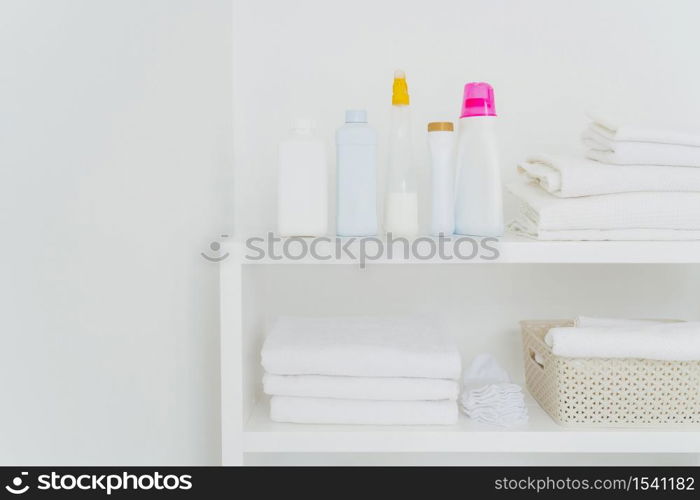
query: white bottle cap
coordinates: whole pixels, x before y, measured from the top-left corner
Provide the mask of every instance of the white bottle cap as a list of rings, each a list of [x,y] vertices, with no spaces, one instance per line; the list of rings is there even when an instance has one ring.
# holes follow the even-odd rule
[[[296,118],[292,123],[291,128],[293,131],[301,133],[312,133],[316,128],[316,123],[313,119],[305,118]]]
[[[366,110],[346,110],[345,115],[345,123],[367,123],[367,114]]]

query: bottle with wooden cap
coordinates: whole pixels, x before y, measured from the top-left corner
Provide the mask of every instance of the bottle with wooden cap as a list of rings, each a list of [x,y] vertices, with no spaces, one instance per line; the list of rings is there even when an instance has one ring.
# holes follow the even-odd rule
[[[455,141],[454,126],[452,122],[430,122],[428,126],[428,140],[431,159],[432,201],[431,233],[435,235],[451,235],[454,231],[454,173]]]

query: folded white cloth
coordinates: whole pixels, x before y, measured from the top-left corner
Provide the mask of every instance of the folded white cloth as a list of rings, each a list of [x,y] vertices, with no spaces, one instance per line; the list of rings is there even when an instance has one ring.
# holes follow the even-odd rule
[[[523,407],[515,407],[502,409],[498,409],[491,407],[484,407],[471,409],[468,413],[471,418],[477,421],[493,425],[505,427],[513,427],[527,422],[528,418],[527,408]]]
[[[516,183],[508,185],[509,189],[521,202],[521,214],[536,224],[539,230],[618,229],[665,229],[700,230],[700,193],[676,192],[654,192],[622,193],[564,199],[553,196],[534,184]]]
[[[587,148],[586,153],[587,158],[608,164],[623,165],[659,165],[691,168],[700,166],[700,147],[646,142],[635,142],[609,141],[598,135],[595,129],[590,128],[583,133],[582,138],[584,144]]]
[[[620,113],[613,113],[603,110],[589,110],[586,114],[593,122],[598,132],[609,140],[639,142],[647,142],[693,146],[700,146],[700,126],[687,127],[677,124],[664,122],[664,115],[653,117],[647,120],[639,119],[636,112],[634,119],[627,118]]]
[[[281,375],[265,374],[263,378],[263,386],[265,394],[274,395],[301,397],[347,399],[398,401],[429,400],[456,400],[459,393],[459,383],[453,380],[441,379],[415,378],[378,377],[358,377],[311,375]]]
[[[502,382],[500,383],[490,384],[465,392],[462,399],[464,405],[472,408],[489,407],[500,405],[522,405],[524,402],[522,391],[519,385],[511,383]]]
[[[553,354],[564,357],[577,358],[633,358],[657,360],[682,361],[700,360],[700,322],[679,322],[677,323],[652,323],[645,325],[582,327],[563,327],[550,329],[545,337],[545,341],[552,349]]]
[[[456,345],[444,337],[434,321],[420,317],[388,318],[349,317],[309,318],[297,317],[282,317],[276,323],[265,340],[262,350],[262,365],[268,373],[283,375],[327,375],[381,377],[404,377],[457,379],[461,371],[461,358]]]
[[[272,420],[278,422],[317,424],[357,424],[380,425],[452,425],[457,423],[458,417],[457,402],[448,400],[436,401],[378,401],[272,396],[270,403],[270,415]]]
[[[583,142],[588,148],[587,157],[607,163],[626,165],[659,165],[700,167],[700,128],[686,129],[682,127],[662,124],[658,118],[647,124],[640,122],[634,123],[609,114],[594,112],[587,113],[594,122],[583,132]]]
[[[522,215],[508,225],[509,230],[517,234],[543,241],[681,241],[700,240],[700,230],[652,229],[608,229],[602,230],[596,229],[554,230],[540,229],[536,223]]]
[[[522,389],[519,385],[511,383],[509,375],[490,354],[481,354],[475,358],[470,366],[464,373],[463,380],[465,389],[461,397],[462,408],[467,415],[474,420],[490,424],[508,427],[523,423],[528,420],[528,413],[524,401]]]
[[[684,167],[645,165],[608,165],[593,160],[567,155],[546,155],[541,154],[528,157],[526,161],[518,165],[519,172],[530,181],[535,181],[545,190],[556,196],[565,198],[615,193],[649,191],[653,192],[666,191],[693,191],[700,192],[700,169]]]

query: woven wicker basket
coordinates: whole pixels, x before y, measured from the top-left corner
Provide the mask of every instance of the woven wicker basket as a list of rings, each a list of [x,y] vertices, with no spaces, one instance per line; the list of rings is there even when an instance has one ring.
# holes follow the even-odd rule
[[[641,359],[615,359],[565,358],[554,355],[544,341],[544,337],[550,328],[561,326],[573,326],[573,320],[535,320],[521,322],[527,387],[532,395],[549,415],[559,424],[570,426],[645,427],[687,426],[700,423],[700,361],[676,362]]]

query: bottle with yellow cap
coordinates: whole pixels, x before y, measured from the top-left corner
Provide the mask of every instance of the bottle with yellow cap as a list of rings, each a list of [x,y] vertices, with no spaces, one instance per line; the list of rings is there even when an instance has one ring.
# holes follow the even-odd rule
[[[411,131],[408,90],[405,73],[398,69],[394,75],[392,102],[392,116],[389,143],[389,151],[387,189],[385,202],[384,227],[386,231],[396,235],[413,236],[418,233],[418,213],[417,174],[413,160],[411,144]]]

